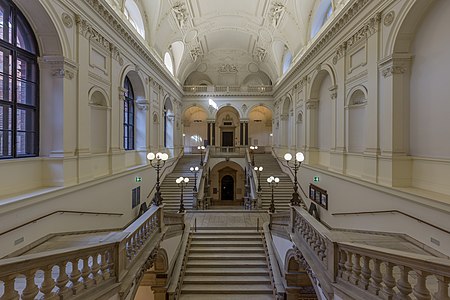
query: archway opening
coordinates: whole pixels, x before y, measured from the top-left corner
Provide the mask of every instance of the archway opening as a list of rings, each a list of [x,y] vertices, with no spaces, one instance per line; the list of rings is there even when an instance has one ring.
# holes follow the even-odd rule
[[[235,192],[234,189],[234,178],[230,175],[225,175],[221,180],[221,200],[224,201],[233,201],[234,199]]]

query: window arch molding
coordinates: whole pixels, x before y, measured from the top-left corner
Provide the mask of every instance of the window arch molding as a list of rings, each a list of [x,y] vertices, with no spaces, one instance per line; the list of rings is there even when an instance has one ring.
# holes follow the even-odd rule
[[[0,15],[3,25],[0,31],[0,159],[39,156],[39,71],[37,59],[39,55],[38,43],[33,30],[21,10],[11,1],[1,1],[0,6]]]

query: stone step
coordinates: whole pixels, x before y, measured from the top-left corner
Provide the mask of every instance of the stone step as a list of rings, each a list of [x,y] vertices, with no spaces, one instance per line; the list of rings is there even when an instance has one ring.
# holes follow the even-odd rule
[[[261,237],[258,235],[238,235],[240,236],[232,235],[220,235],[216,234],[218,235],[194,235],[192,239],[205,241],[206,240],[214,240],[218,241],[227,240],[261,240]]]
[[[261,240],[255,241],[231,241],[233,240],[227,241],[228,240],[223,241],[219,244],[215,241],[201,241],[193,240],[191,244],[192,245],[207,247],[216,247],[231,246],[238,247],[257,246],[262,245],[262,241]]]
[[[247,260],[263,260],[267,259],[265,253],[232,253],[219,252],[215,253],[190,253],[189,258],[189,260],[234,260],[238,259]]]
[[[268,271],[267,266],[263,267],[252,266],[244,267],[237,269],[226,267],[218,267],[214,268],[204,267],[188,268],[185,273],[186,276],[191,275],[196,276],[194,275],[209,276],[222,276],[220,275],[229,276],[264,276],[269,274]]]
[[[215,247],[201,247],[191,246],[190,251],[192,253],[223,253],[221,254],[230,253],[265,253],[264,250],[263,246],[259,247],[219,247],[221,248]]]
[[[183,282],[185,284],[221,284],[225,285],[232,284],[242,284],[246,285],[253,284],[270,284],[271,280],[268,275],[264,276],[219,276],[221,275],[211,276],[189,275],[184,277]]]
[[[272,287],[266,284],[248,284],[244,285],[241,283],[239,284],[231,284],[227,285],[219,284],[183,284],[181,291],[182,294],[196,293],[197,294],[272,294],[273,292]],[[211,299],[215,299],[212,296]]]
[[[254,295],[249,294],[243,295],[232,295],[232,298],[230,298],[230,295],[220,295],[218,294],[213,296],[209,294],[203,295],[205,294],[183,294],[180,296],[180,300],[273,300],[275,299],[273,295],[266,294]]]
[[[241,267],[245,268],[250,266],[255,267],[267,267],[266,260],[252,260],[246,261],[237,259],[221,260],[207,259],[203,260],[193,259],[187,261],[187,268],[193,267],[192,268],[198,267],[221,268],[225,267],[234,268],[241,268]]]

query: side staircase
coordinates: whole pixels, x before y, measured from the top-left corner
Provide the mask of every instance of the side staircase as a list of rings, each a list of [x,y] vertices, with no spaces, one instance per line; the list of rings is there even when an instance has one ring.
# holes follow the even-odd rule
[[[193,198],[194,178],[194,174],[189,170],[191,166],[199,166],[200,159],[200,155],[184,155],[178,162],[175,168],[172,173],[167,175],[164,179],[160,186],[160,190],[165,206],[165,210],[170,211],[175,211],[179,209],[180,204],[181,192],[181,187],[177,186],[176,179],[181,176],[190,178],[188,184],[184,187],[183,194],[183,201],[185,209],[188,210],[193,208]]]
[[[262,209],[268,210],[271,202],[271,187],[267,182],[267,178],[271,176],[277,177],[281,180],[274,189],[274,202],[276,211],[279,210],[285,210],[289,209],[290,199],[292,198],[293,188],[293,183],[288,175],[283,172],[278,164],[277,160],[270,154],[254,154],[255,166],[263,166],[263,170],[260,177],[261,181],[261,187],[262,191],[261,195],[262,201]]]
[[[263,241],[261,234],[254,229],[245,228],[239,229],[213,230],[205,228],[193,233],[188,254],[183,282],[181,288],[181,300],[194,300],[209,299],[220,300],[225,299],[266,300],[274,300],[273,291]]]

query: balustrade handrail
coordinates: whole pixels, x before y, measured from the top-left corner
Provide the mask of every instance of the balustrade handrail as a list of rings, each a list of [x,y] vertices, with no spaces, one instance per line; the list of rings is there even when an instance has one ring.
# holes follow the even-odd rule
[[[246,147],[245,157],[247,162],[247,165],[249,169],[250,185],[250,193],[252,197],[252,201],[256,199],[257,199],[257,185],[256,180],[257,176],[256,172],[251,164],[251,158],[250,153],[248,147]]]
[[[344,212],[332,213],[333,216],[354,215],[371,214],[375,214],[396,213],[401,214],[403,215],[413,219],[419,222],[444,232],[450,235],[450,231],[447,230],[435,225],[404,212],[397,210],[382,210],[380,211],[371,211],[351,212]]]
[[[204,200],[204,187],[206,183],[205,182],[207,179],[205,177],[206,174],[205,169],[207,170],[209,165],[210,149],[211,146],[207,146],[203,161],[203,165],[199,172],[199,177],[197,191],[197,208],[198,206],[198,200],[202,198],[202,203]]]
[[[118,216],[122,216],[123,214],[124,213],[104,212],[100,212],[82,211],[62,210],[58,210],[53,212],[52,212],[36,218],[25,223],[12,228],[7,230],[0,233],[0,236],[16,230],[20,228],[36,222],[40,220],[48,217],[55,214],[59,213],[63,214],[66,213],[77,214],[98,215]]]
[[[391,249],[368,245],[348,242],[338,242],[337,244],[340,249],[345,250],[375,259],[385,262],[395,263],[394,264],[408,267],[412,269],[418,269],[434,275],[438,275],[450,277],[450,260],[448,259],[432,256],[431,255],[415,254],[398,250]]]

